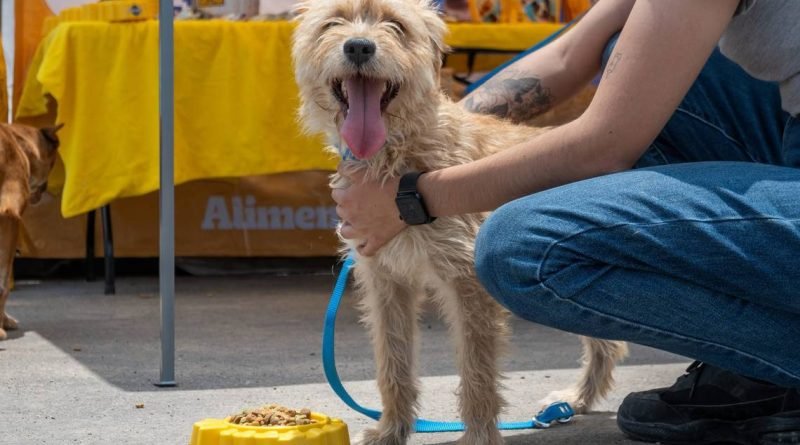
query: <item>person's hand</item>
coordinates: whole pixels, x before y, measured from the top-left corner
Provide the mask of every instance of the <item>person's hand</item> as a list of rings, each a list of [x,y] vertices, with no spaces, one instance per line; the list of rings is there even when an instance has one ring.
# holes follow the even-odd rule
[[[360,241],[357,247],[358,253],[365,256],[371,256],[392,239],[407,226],[400,218],[395,202],[399,182],[399,178],[392,178],[382,185],[380,181],[366,179],[364,170],[353,167],[352,163],[342,162],[338,169],[338,173],[346,179],[349,184],[346,188],[335,188],[332,192],[332,197],[337,204],[336,211],[342,222],[340,234],[344,239]]]

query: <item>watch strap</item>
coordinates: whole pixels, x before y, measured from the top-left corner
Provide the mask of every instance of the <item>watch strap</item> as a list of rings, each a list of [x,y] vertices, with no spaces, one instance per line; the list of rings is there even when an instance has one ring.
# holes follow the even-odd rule
[[[423,198],[417,188],[417,183],[419,178],[424,172],[410,172],[403,175],[400,179],[398,187],[397,197],[408,197],[417,200],[421,208],[424,213],[425,219],[415,224],[429,224],[435,221],[437,217],[431,217]],[[401,213],[401,217],[404,221],[409,222]]]
[[[398,194],[403,193],[418,193],[417,187],[417,183],[419,178],[422,174],[422,172],[412,172],[405,174],[401,177],[398,188]]]

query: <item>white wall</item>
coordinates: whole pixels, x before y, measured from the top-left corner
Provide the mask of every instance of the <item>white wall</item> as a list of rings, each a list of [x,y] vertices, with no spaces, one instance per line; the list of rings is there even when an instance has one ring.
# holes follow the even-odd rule
[[[62,10],[66,8],[71,7],[78,6],[82,4],[92,3],[97,0],[45,0],[48,5],[53,12],[57,14]]]
[[[283,13],[292,9],[297,2],[297,0],[260,0],[260,8],[259,13],[264,14],[278,14]]]

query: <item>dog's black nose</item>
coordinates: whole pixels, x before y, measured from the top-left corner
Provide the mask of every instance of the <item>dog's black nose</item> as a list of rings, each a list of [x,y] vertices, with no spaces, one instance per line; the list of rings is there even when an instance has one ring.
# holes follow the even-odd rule
[[[374,42],[364,38],[353,38],[345,42],[344,47],[344,52],[347,58],[358,67],[369,61],[373,57],[376,52],[376,46]]]

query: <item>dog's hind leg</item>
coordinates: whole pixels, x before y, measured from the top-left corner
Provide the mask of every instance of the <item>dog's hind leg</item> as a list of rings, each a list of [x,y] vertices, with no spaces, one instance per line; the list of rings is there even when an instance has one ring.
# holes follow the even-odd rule
[[[7,215],[0,215],[0,340],[6,339],[7,335],[4,329],[15,330],[17,326],[16,320],[10,317],[5,314],[5,307],[10,291],[11,271],[16,250],[19,222],[16,217]]]
[[[504,401],[500,393],[501,386],[498,358],[505,349],[508,335],[507,312],[495,302],[481,286],[475,276],[452,282],[443,289],[437,289],[445,318],[448,322],[457,350],[457,363],[461,379],[459,390],[459,401],[462,418],[466,425],[466,432],[458,442],[461,445],[498,445],[503,443],[502,438],[496,426]]]
[[[357,267],[356,276],[363,294],[361,305],[364,315],[364,320],[371,332],[375,355],[377,371],[377,383],[382,398],[383,414],[376,428],[366,430],[356,443],[364,445],[404,445],[413,429],[419,391],[419,384],[416,367],[418,329],[419,293],[405,285],[399,283],[387,276],[371,271],[361,276]]]
[[[628,355],[628,348],[626,342],[618,341],[603,340],[581,336],[583,346],[582,373],[577,383],[572,387],[566,390],[553,392],[541,402],[544,406],[557,401],[563,401],[569,403],[578,415],[588,412],[595,403],[606,396],[614,385],[613,371],[617,363]]]

